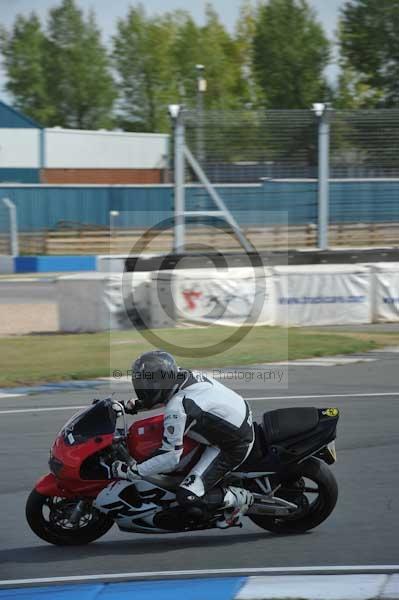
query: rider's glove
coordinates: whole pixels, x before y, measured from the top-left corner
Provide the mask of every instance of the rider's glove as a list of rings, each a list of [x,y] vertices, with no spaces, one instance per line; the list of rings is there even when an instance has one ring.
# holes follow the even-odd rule
[[[141,478],[138,472],[137,463],[133,462],[129,465],[127,463],[120,461],[114,461],[111,468],[113,478],[120,479],[129,480],[133,481]]]
[[[138,410],[138,406],[136,406],[136,402],[135,399],[131,399],[125,402],[125,407],[126,413],[134,415],[137,414]]]

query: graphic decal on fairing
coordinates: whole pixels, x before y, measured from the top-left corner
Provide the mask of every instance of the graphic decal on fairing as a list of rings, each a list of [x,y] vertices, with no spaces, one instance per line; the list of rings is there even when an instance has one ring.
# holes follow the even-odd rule
[[[111,484],[100,493],[95,502],[95,506],[101,511],[112,517],[120,528],[124,530],[140,531],[144,529],[163,532],[154,526],[153,521],[154,515],[168,506],[175,500],[175,495],[172,493],[157,487],[145,481],[138,481],[134,484],[126,481],[119,481]]]

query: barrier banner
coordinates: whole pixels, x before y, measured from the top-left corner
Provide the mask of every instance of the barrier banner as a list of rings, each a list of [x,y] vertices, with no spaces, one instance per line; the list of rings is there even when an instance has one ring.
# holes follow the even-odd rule
[[[151,273],[145,272],[138,272],[126,273],[117,273],[110,275],[105,279],[104,296],[104,300],[109,311],[109,329],[130,329],[137,326],[148,325],[150,317],[149,308],[149,284],[151,277]]]
[[[377,263],[372,266],[374,283],[373,288],[374,301],[373,304],[373,321],[378,322],[399,322],[399,263]]]
[[[308,266],[297,265],[290,267],[274,267],[276,292],[276,324],[299,326],[337,325],[369,323],[371,319],[370,284],[371,275],[368,267],[356,265],[322,265]]]
[[[197,269],[174,271],[173,292],[177,320],[184,320],[201,323],[238,326],[254,324],[272,325],[274,321],[274,313],[272,301],[272,281],[270,269],[244,267],[221,270],[213,269]]]

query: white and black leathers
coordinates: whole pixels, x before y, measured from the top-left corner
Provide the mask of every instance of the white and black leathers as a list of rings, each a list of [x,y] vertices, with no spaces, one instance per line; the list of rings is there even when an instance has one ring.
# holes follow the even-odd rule
[[[154,456],[137,465],[138,474],[143,477],[155,474],[172,472],[178,466],[183,450],[183,437],[186,435],[208,446],[200,459],[182,485],[201,497],[221,479],[225,473],[231,471],[244,461],[252,448],[254,436],[251,411],[245,400],[235,392],[212,378],[197,372],[187,371],[185,378],[166,405],[164,416],[164,430],[162,447]]]

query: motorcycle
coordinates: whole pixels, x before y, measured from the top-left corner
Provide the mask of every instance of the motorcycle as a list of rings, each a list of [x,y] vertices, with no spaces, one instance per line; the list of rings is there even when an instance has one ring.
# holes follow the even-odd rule
[[[176,489],[199,458],[204,446],[185,435],[183,455],[176,471],[170,474],[153,476],[132,482],[112,479],[111,465],[116,460],[139,462],[151,456],[162,444],[163,414],[136,420],[128,428],[125,403],[106,398],[98,400],[72,417],[59,432],[51,448],[49,464],[50,472],[39,480],[27,499],[26,516],[29,525],[35,534],[47,542],[58,545],[79,545],[89,543],[103,536],[116,523],[121,531],[156,534],[197,531],[214,528],[224,509],[215,510],[202,520],[195,519],[176,502]],[[335,408],[323,409],[304,407],[271,410],[264,413],[262,423],[254,423],[255,435],[254,447],[244,464],[226,476],[223,485],[233,485],[248,489],[254,495],[254,502],[246,516],[262,529],[277,533],[301,533],[314,528],[327,519],[336,505],[338,493],[336,480],[329,467],[336,461],[335,442],[339,411]],[[123,418],[123,427],[117,427],[119,417]]]

